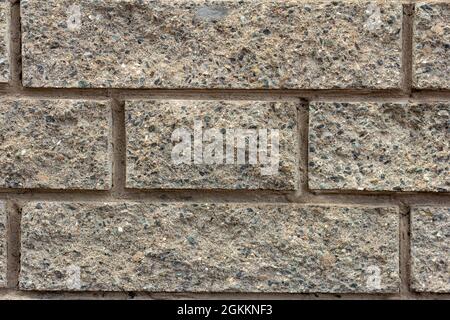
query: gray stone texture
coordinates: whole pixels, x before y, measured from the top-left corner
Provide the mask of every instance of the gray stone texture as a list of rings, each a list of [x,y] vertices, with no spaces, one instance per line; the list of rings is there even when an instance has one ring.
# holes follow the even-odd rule
[[[317,102],[310,105],[309,152],[309,188],[316,189],[390,191],[427,191],[450,192],[449,164],[450,150],[449,146],[450,136],[449,125],[450,103],[415,104],[367,103],[325,103]]]
[[[39,188],[62,189],[108,189],[111,185],[110,136],[111,112],[107,102],[93,101],[63,100],[37,100],[8,99],[0,101],[0,188]]]
[[[298,183],[298,152],[297,112],[296,107],[299,103],[288,103],[241,101],[234,102],[214,101],[193,101],[173,100],[171,101],[131,101],[126,103],[127,168],[127,187],[131,188],[216,189],[257,189],[296,190]],[[234,164],[226,163],[226,156],[237,155],[238,143],[234,143],[232,153],[227,152],[226,146],[228,142],[227,135],[230,129],[252,129],[256,136],[258,129],[268,129],[271,134],[266,134],[268,146],[272,145],[271,139],[273,130],[279,130],[279,163],[272,172],[264,173],[264,169],[269,166],[262,164],[259,157],[257,164],[250,164],[248,158],[243,165],[234,160]],[[203,124],[203,131],[210,129],[219,130],[223,152],[223,160],[208,164],[205,156],[200,163],[195,163],[193,154],[194,146],[194,120]],[[172,158],[172,152],[180,140],[172,138],[174,131],[185,128],[191,135],[191,162],[175,164]],[[199,155],[206,154],[206,148],[215,140],[206,137]],[[271,147],[264,148],[260,144],[257,151],[269,150],[270,157]],[[271,161],[276,161],[274,156]]]
[[[28,87],[82,87],[169,88],[305,88],[319,89],[340,88],[364,88],[383,89],[400,87],[402,5],[398,2],[374,1],[370,2],[334,1],[318,2],[261,0],[244,1],[180,0],[173,1],[125,0],[49,0],[43,1],[21,0],[23,40],[23,84]]]
[[[26,290],[52,290],[189,292],[397,292],[399,287],[398,260],[398,213],[396,208],[266,204],[206,204],[94,203],[29,203],[23,208],[22,223],[22,244],[20,288]]]
[[[450,208],[446,207],[419,207],[412,209],[411,220],[411,250],[412,286],[413,290],[421,292],[436,292],[441,293],[450,292]]]
[[[0,0],[0,82],[8,82],[10,74],[9,68],[10,64],[9,59],[10,61],[9,54],[9,38],[10,40],[9,34],[10,6],[9,1],[4,0]]]
[[[7,283],[7,236],[6,231],[7,217],[6,206],[4,202],[0,201],[0,287],[6,287]]]
[[[414,58],[413,69],[414,67],[414,86],[421,89],[450,89],[450,3],[441,3],[417,3],[415,7],[414,30],[414,42],[413,46]]]

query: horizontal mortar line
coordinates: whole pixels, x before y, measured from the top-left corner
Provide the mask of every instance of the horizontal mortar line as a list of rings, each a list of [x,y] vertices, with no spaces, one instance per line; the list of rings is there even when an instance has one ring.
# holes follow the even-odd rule
[[[426,90],[413,90],[411,94],[411,98],[421,100],[429,99],[440,100],[449,100],[450,98],[450,90],[442,91],[436,90],[438,91]]]
[[[102,93],[107,96],[112,93],[117,94],[128,94],[132,95],[141,94],[158,94],[175,93],[184,94],[188,93],[197,94],[207,93],[226,94],[240,93],[243,94],[267,93],[278,94],[313,94],[317,93],[340,94],[399,94],[404,95],[407,93],[402,89],[372,89],[362,88],[308,89],[289,89],[267,88],[179,88],[99,88],[101,87],[91,88],[63,87],[19,87],[8,84],[0,84],[0,92],[14,93],[19,94],[39,94],[72,93]]]
[[[290,190],[262,189],[232,189],[210,188],[183,188],[179,189],[175,188],[124,188],[123,193],[126,195],[145,194],[149,195],[154,194],[182,194],[186,193],[199,194],[216,194],[214,193],[237,195],[241,194],[270,195],[292,195],[298,193],[300,190]],[[450,197],[450,192],[422,191],[380,191],[341,189],[331,189],[329,190],[309,189],[306,194],[321,196],[349,195],[356,196],[421,196]],[[0,188],[0,194],[26,194],[37,193],[60,194],[74,194],[111,195],[111,190],[76,189],[63,189],[35,188]]]
[[[196,90],[188,89],[110,89],[44,88],[37,89],[31,88],[24,88],[20,89],[0,87],[0,96],[4,97],[15,98],[80,99],[109,99],[114,98],[120,100],[151,99],[161,100],[166,99],[231,100],[272,100],[276,101],[285,99],[290,100],[359,101],[372,101],[377,102],[392,101],[407,102],[413,100],[422,101],[443,101],[450,100],[450,90],[413,90],[411,94],[398,90],[356,90],[352,89],[332,90],[257,90],[213,89],[200,89]]]
[[[379,196],[370,195],[336,194],[334,195],[316,195],[305,199],[306,201],[315,202],[323,202],[328,201],[334,203],[342,203],[346,202],[349,203],[370,203],[383,205],[383,203],[397,205],[397,206],[404,205],[414,206],[419,205],[443,205],[450,206],[450,196],[424,195],[416,195],[412,194],[408,195],[377,195]]]
[[[191,190],[187,191],[173,190],[163,191],[159,190],[149,191],[126,191],[115,193],[108,191],[61,191],[35,190],[21,192],[15,191],[6,191],[0,192],[0,200],[25,202],[40,201],[63,202],[133,202],[166,203],[228,203],[243,204],[247,203],[264,204],[278,204],[282,205],[297,204],[336,205],[350,205],[390,206],[411,205],[423,205],[450,206],[450,194],[421,193],[399,194],[385,194],[381,195],[352,193],[334,194],[298,194],[298,192],[255,191],[243,190]]]

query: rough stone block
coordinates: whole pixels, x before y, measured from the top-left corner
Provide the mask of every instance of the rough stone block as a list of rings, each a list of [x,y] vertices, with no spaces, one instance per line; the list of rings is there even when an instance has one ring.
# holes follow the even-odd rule
[[[450,161],[449,138],[450,103],[415,104],[367,103],[316,103],[312,104],[310,108],[309,163],[309,187],[313,189],[389,191],[429,191],[450,192],[449,165]]]
[[[108,103],[97,101],[58,100],[43,100],[8,99],[0,101],[0,188],[39,188],[62,189],[109,189],[111,185],[110,135],[111,113]]]
[[[422,2],[416,4],[415,8],[414,29],[414,43],[413,47],[414,53],[414,86],[421,89],[450,89],[450,3],[441,3]]]
[[[378,89],[399,88],[401,83],[401,42],[402,3],[378,1],[367,2],[345,1],[306,2],[299,0],[294,1],[254,0],[250,1],[206,0],[197,1],[191,0],[161,1],[137,0],[120,1],[114,0],[48,0],[44,1],[22,0],[21,4],[23,37],[23,84],[28,87],[81,87],[168,88],[288,88],[292,89],[367,88]]]
[[[154,188],[191,189],[195,188],[216,189],[259,189],[296,190],[298,183],[298,166],[297,162],[298,140],[296,103],[257,102],[191,101],[174,100],[170,101],[131,101],[126,104],[127,156],[127,188]],[[260,152],[268,152],[265,162]],[[255,161],[249,159],[253,154]],[[240,154],[246,158],[238,158]]]
[[[9,1],[4,0],[0,0],[0,82],[9,82],[10,73],[9,69],[10,65],[9,50],[9,41],[10,37],[9,34],[10,6]]]
[[[450,292],[450,208],[446,207],[418,207],[412,209],[411,220],[411,250],[412,286],[413,290],[421,292]]]
[[[399,288],[398,251],[398,213],[397,208],[267,204],[195,204],[108,203],[30,203],[22,209],[22,244],[20,288],[26,290],[82,290],[176,292],[397,292]]]

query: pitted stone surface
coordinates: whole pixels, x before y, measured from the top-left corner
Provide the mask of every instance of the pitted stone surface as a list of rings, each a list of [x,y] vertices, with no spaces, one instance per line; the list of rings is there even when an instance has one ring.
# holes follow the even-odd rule
[[[172,1],[128,0],[75,0],[21,0],[23,40],[23,84],[28,87],[81,87],[168,88],[303,88],[321,89],[338,88],[366,88],[383,89],[400,87],[402,6],[400,2],[373,1],[369,2],[345,1],[329,1],[319,2],[260,0],[245,1],[179,0]]]
[[[310,110],[309,163],[309,185],[311,189],[394,191],[450,191],[449,165],[450,161],[450,135],[449,127],[450,103],[420,104],[338,103],[318,103],[311,104]]]
[[[0,287],[5,287],[7,284],[7,237],[6,230],[7,216],[5,203],[0,201]]]
[[[110,134],[111,112],[107,102],[67,100],[20,100],[7,99],[0,101],[0,188],[40,188],[63,189],[108,189],[111,185],[110,143]]]
[[[398,212],[396,208],[367,207],[346,207],[295,205],[230,204],[70,203],[30,203],[24,207],[22,219],[22,244],[20,288],[27,290],[81,290],[183,292],[397,292],[399,287],[398,260]]]
[[[9,60],[9,29],[8,22],[9,24],[10,6],[9,1],[4,0],[0,0],[0,82],[8,82],[10,73],[9,68],[10,65]]]
[[[426,89],[450,89],[450,3],[441,3],[419,3],[415,6],[414,29],[414,84],[417,88]]]
[[[174,100],[170,101],[131,101],[126,103],[127,169],[127,188],[162,188],[185,189],[201,188],[210,189],[255,189],[296,190],[298,184],[297,163],[298,140],[296,103],[257,102],[251,101],[226,102],[222,101],[193,101]],[[257,139],[261,128],[269,130],[259,137],[260,140],[265,136],[268,144],[258,144],[254,154],[267,150],[270,162],[275,166],[262,164],[259,157],[256,164],[249,163],[250,146],[246,144],[247,156],[244,163],[237,161],[239,144],[237,138],[233,144],[231,152],[227,148],[230,140],[228,135],[234,128],[236,136],[241,129],[250,129]],[[183,163],[174,162],[172,153],[176,151],[182,141],[173,133],[181,129],[187,130],[188,138],[189,146],[183,148],[189,155],[190,160]],[[223,155],[212,163],[207,163],[208,147],[217,142],[220,144]],[[279,160],[272,151],[274,130],[278,130]],[[200,161],[197,161],[194,155],[196,141],[200,141]],[[211,129],[218,131],[214,138],[208,137],[206,132]],[[195,130],[195,123],[200,123],[201,129],[198,135]],[[230,155],[234,160],[229,164],[226,160]],[[274,169],[265,173],[270,166]]]
[[[412,209],[411,220],[411,250],[412,286],[413,290],[421,292],[450,292],[450,208],[446,207],[419,207]]]

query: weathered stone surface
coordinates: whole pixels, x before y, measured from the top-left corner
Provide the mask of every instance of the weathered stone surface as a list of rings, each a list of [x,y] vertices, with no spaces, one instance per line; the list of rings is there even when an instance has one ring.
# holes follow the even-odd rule
[[[441,88],[446,89],[450,88],[450,3],[445,3],[440,3],[418,3],[415,7],[414,30],[414,85],[418,88],[423,88],[436,89]]]
[[[7,242],[6,225],[7,221],[6,214],[6,208],[4,203],[0,201],[0,287],[5,287],[7,284]]]
[[[10,63],[9,62],[9,29],[8,22],[9,24],[10,6],[9,1],[4,0],[0,0],[0,82],[8,82],[10,73],[9,68]]]
[[[64,189],[108,189],[111,184],[110,144],[109,139],[110,133],[111,111],[106,102],[94,101],[60,100],[8,100],[0,100],[0,187],[7,188],[41,188]]]
[[[181,292],[216,292],[221,291],[254,292],[396,292],[399,286],[398,263],[398,213],[396,208],[312,206],[302,205],[223,204],[77,203],[30,203],[24,207],[22,219],[22,244],[20,288],[27,290],[84,290]]]
[[[191,101],[174,100],[170,101],[135,101],[126,103],[127,157],[127,188],[172,188],[176,189],[191,188],[222,189],[262,189],[293,190],[298,188],[298,166],[297,161],[298,141],[296,103],[287,103],[244,101],[235,102],[213,101]],[[250,153],[249,145],[240,146],[237,138],[233,144],[228,136],[235,128],[235,134],[240,136],[238,129],[250,129],[255,138],[258,139],[259,129],[268,129],[260,138],[265,136],[267,140],[267,148],[262,144],[254,143],[256,163],[251,163],[248,155],[244,162],[237,162],[238,149]],[[188,154],[188,160],[181,163],[175,162],[172,153],[179,154],[180,137],[175,136],[180,129],[185,129],[188,136],[184,141],[191,144],[183,148]],[[218,159],[211,162],[206,157],[210,154],[207,148],[216,142],[219,144],[223,155]],[[257,152],[269,151],[270,164],[261,163],[261,158],[256,158]],[[279,160],[275,155],[276,151],[272,147],[276,144],[271,140],[274,135],[274,130],[278,130]],[[214,138],[208,138],[207,133],[211,129],[217,130]],[[200,149],[194,149],[196,141],[201,141]],[[195,157],[193,150],[199,150],[200,159]],[[195,131],[195,123],[200,123],[200,131]],[[227,162],[227,157],[231,157],[232,161]],[[228,144],[233,149],[227,149]]]
[[[389,191],[450,191],[449,166],[450,160],[449,135],[449,125],[450,103],[422,104],[330,103],[313,103],[310,108],[309,165],[309,185],[311,189],[338,189]]]
[[[262,0],[242,1],[182,0],[170,1],[130,0],[126,1],[108,0],[57,0],[37,1],[21,0],[23,39],[23,82],[25,86],[44,87],[221,88],[400,88],[402,3],[379,1],[375,2],[335,1],[314,2]]]
[[[450,208],[446,207],[419,207],[412,209],[411,218],[411,250],[412,286],[413,290],[421,292],[450,292]]]

